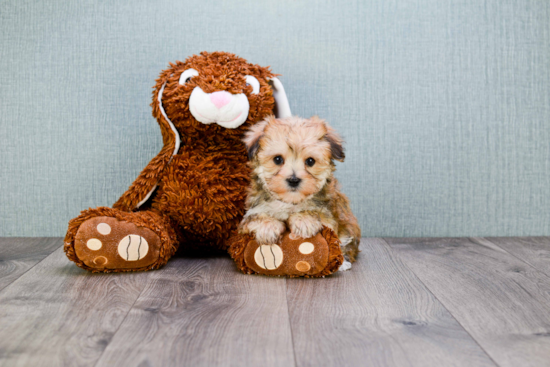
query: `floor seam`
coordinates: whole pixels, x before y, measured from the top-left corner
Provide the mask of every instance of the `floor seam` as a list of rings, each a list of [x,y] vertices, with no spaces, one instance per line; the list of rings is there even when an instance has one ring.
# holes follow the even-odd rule
[[[127,313],[124,317],[124,318],[114,332],[108,344],[107,344],[98,358],[96,362],[93,366],[95,367],[97,366],[108,347],[110,346],[112,341],[124,323],[131,311],[134,307],[137,302],[140,298],[143,292],[146,288],[150,280],[151,275],[148,272],[147,277],[147,281],[145,282],[143,287],[136,298],[132,304],[129,308]]]
[[[546,274],[546,272],[533,265],[529,262],[508,251],[504,248],[503,248],[493,241],[490,240],[484,237],[468,237],[468,240],[474,244],[483,246],[483,245],[476,242],[475,241],[476,238],[481,238],[487,241],[496,246],[505,252],[509,255],[515,258],[529,266],[535,270],[541,273],[547,277],[550,278],[550,274]]]
[[[493,358],[488,352],[479,342],[465,327],[446,306],[436,295],[418,276],[407,264],[401,257],[401,256],[394,251],[392,247],[385,238],[381,238],[394,256],[396,256],[406,269],[408,269],[411,273],[425,288],[441,305],[457,323],[470,337],[480,348],[485,354],[494,364],[496,366],[501,366]]]
[[[288,296],[288,278],[285,278],[285,296],[287,307],[288,322],[290,331],[292,349],[295,367],[299,367],[298,366],[296,355],[296,347],[295,349],[293,330],[291,319],[289,303]]]

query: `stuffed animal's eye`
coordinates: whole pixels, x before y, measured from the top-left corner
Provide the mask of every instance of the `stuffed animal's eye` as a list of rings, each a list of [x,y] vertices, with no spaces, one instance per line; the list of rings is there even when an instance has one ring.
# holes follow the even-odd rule
[[[315,159],[314,159],[310,157],[305,160],[305,164],[310,167],[312,167],[315,163]]]
[[[252,86],[253,90],[252,89],[252,94],[258,94],[260,90],[260,84],[258,80],[255,77],[247,75],[245,78],[247,86],[249,85]]]
[[[197,76],[200,74],[194,69],[186,69],[181,75],[179,80],[179,84],[182,85],[186,84],[192,77]]]
[[[276,165],[280,165],[284,163],[284,160],[282,156],[279,155],[275,157],[274,156],[273,160]]]

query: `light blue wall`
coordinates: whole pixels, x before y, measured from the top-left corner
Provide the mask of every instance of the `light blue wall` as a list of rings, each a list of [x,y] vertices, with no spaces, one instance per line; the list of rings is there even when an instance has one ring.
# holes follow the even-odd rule
[[[0,3],[0,236],[62,236],[68,220],[85,208],[112,204],[162,146],[160,133],[149,107],[153,82],[168,63],[201,51],[228,50],[280,73],[295,114],[306,116],[317,114],[331,122],[347,139],[347,161],[338,167],[338,175],[367,236],[550,235],[550,2],[541,0],[525,1],[496,0],[366,1],[143,1],[41,1],[11,0]]]

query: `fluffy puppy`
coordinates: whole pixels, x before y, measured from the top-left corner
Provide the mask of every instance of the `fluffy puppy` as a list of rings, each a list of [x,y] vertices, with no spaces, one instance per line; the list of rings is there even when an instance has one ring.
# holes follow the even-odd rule
[[[315,235],[325,226],[333,230],[339,237],[344,255],[350,262],[354,262],[359,250],[360,229],[350,207],[348,198],[340,192],[339,185],[333,174],[335,167],[334,161],[344,161],[343,142],[339,135],[323,120],[315,116],[309,119],[294,116],[282,119],[271,116],[251,127],[243,140],[247,148],[252,172],[251,186],[248,193],[246,204],[247,211],[239,227],[241,234],[253,234],[260,244],[271,244],[279,242],[282,234],[289,228],[292,237],[308,238]],[[349,262],[345,262],[343,268],[349,268]]]

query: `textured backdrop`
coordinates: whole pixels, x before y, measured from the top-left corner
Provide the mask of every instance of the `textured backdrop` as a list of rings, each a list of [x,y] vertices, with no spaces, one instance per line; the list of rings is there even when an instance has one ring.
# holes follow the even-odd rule
[[[85,208],[112,204],[162,146],[160,131],[150,112],[151,86],[169,61],[181,60],[200,51],[228,50],[261,65],[271,65],[284,84],[294,113],[306,117],[316,113],[331,122],[347,139],[347,161],[338,165],[338,175],[367,236],[550,235],[550,1],[469,0],[395,1],[150,1],[49,1],[9,0],[0,3],[0,236],[64,236],[67,221]]]

